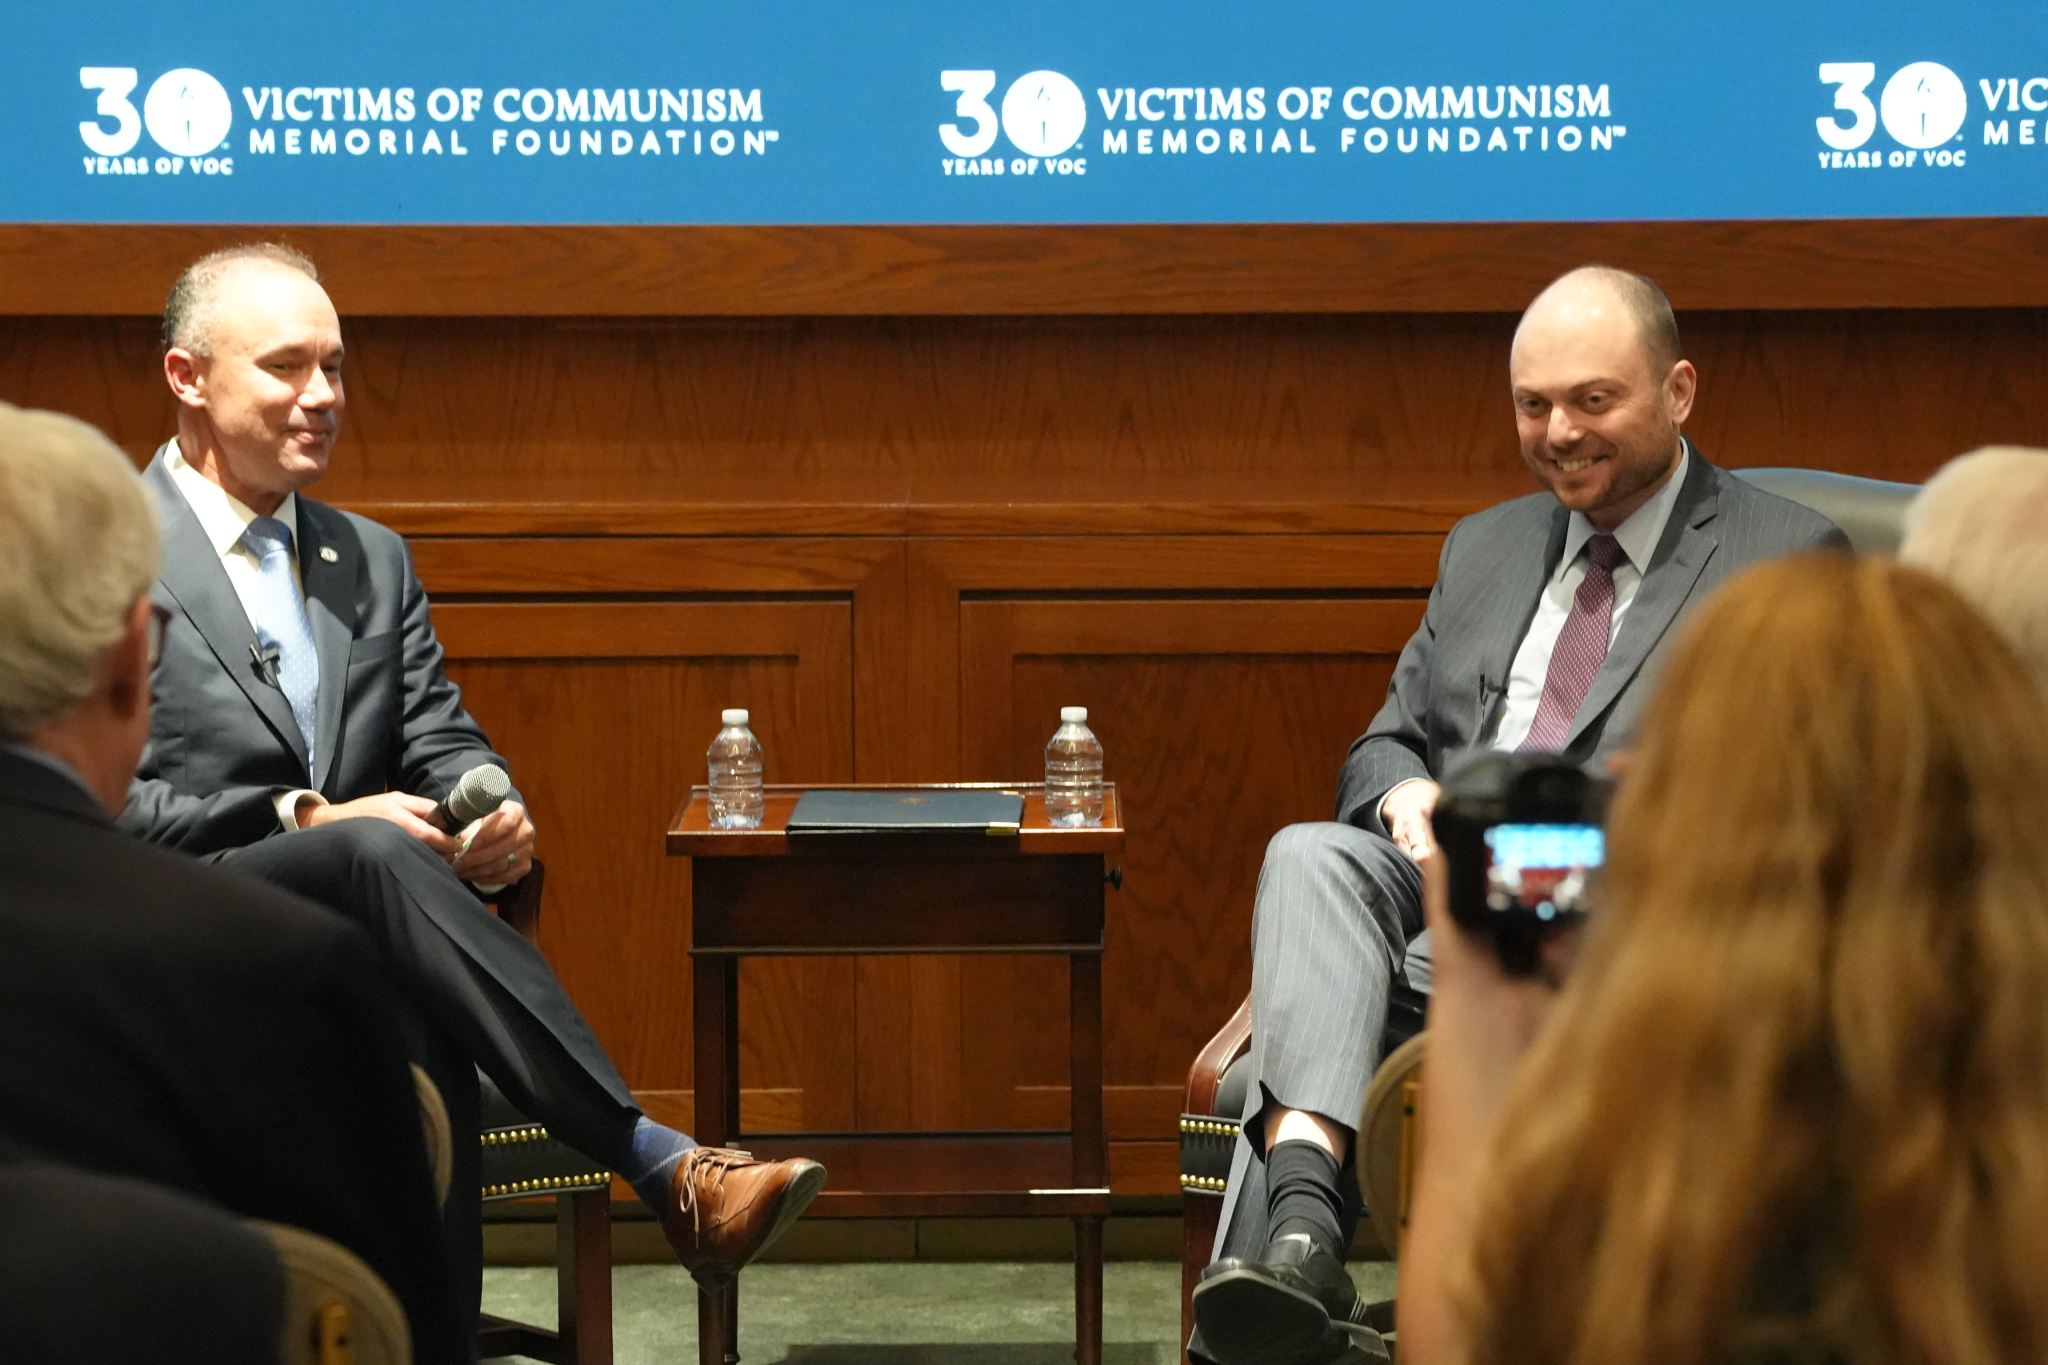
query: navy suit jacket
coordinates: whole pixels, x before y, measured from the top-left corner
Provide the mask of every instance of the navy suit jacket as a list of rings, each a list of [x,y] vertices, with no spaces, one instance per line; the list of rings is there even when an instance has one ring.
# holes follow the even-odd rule
[[[395,1022],[397,1006],[369,938],[341,918],[277,888],[147,846],[116,831],[87,791],[43,763],[0,747],[0,1072],[0,1164],[34,1159],[145,1179],[209,1198],[237,1214],[299,1225],[350,1247],[384,1279],[406,1308],[421,1361],[467,1358],[467,1325],[459,1319],[413,1088]]]
[[[255,661],[256,637],[219,557],[165,465],[166,445],[143,472],[144,483],[160,510],[164,534],[163,571],[150,596],[170,615],[153,681],[155,709],[151,735],[119,824],[131,833],[199,855],[222,853],[282,832],[273,802],[285,791],[306,787],[338,803],[392,789],[441,799],[465,770],[486,761],[503,765],[446,675],[423,590],[399,535],[366,518],[299,496],[297,551],[320,673],[313,767],[287,700]]]

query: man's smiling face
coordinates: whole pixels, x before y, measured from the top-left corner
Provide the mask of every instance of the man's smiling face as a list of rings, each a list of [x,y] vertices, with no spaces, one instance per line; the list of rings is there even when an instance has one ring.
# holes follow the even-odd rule
[[[1676,464],[1680,427],[1690,410],[1696,379],[1690,363],[1680,359],[1660,373],[1633,315],[1613,287],[1596,277],[1570,276],[1532,303],[1516,334],[1510,366],[1519,442],[1526,466],[1565,507],[1585,514],[1600,530],[1611,530],[1651,497]]]
[[[204,353],[179,352],[192,378],[187,403],[203,408],[216,458],[201,464],[202,471],[259,513],[272,511],[285,495],[313,483],[324,474],[338,432],[345,401],[341,373],[343,350],[338,316],[320,284],[295,270],[267,261],[251,261],[234,265],[219,282],[203,313]]]

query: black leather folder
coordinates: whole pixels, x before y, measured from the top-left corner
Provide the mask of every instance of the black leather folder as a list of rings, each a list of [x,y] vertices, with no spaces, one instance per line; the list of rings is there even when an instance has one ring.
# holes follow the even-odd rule
[[[925,789],[921,790],[813,790],[805,793],[795,805],[786,827],[791,835],[903,832],[908,833],[952,832],[1015,836],[1019,829],[1024,799],[1020,793],[988,789]]]

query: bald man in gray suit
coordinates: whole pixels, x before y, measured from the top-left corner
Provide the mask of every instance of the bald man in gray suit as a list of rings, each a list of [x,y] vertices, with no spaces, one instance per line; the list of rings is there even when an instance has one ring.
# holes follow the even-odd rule
[[[1523,461],[1546,490],[1462,519],[1447,538],[1423,622],[1400,656],[1385,703],[1343,764],[1334,821],[1286,827],[1270,842],[1254,914],[1251,1063],[1255,1074],[1225,1204],[1217,1258],[1196,1291],[1194,1356],[1228,1365],[1305,1365],[1384,1358],[1342,1263],[1359,1212],[1350,1143],[1393,1006],[1417,1019],[1428,990],[1418,862],[1434,851],[1430,820],[1446,758],[1468,748],[1544,750],[1593,765],[1626,740],[1674,620],[1723,578],[1762,557],[1847,543],[1819,514],[1752,488],[1712,465],[1680,434],[1697,389],[1667,299],[1648,278],[1591,266],[1560,277],[1529,306],[1516,333],[1510,370]]]

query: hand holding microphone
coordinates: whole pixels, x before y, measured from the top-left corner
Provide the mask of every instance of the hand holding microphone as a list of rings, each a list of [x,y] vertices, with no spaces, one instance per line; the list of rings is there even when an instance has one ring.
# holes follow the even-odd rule
[[[530,870],[534,832],[523,806],[508,799],[511,784],[504,770],[495,764],[481,764],[464,773],[442,802],[401,792],[385,792],[341,803],[306,805],[297,816],[304,829],[352,818],[379,818],[395,823],[447,860],[459,874],[486,890],[518,880]]]
[[[458,834],[469,825],[496,811],[505,801],[511,789],[508,774],[496,764],[486,763],[474,767],[465,772],[448,794],[426,818],[448,834]]]
[[[534,831],[521,804],[507,800],[511,784],[503,769],[492,763],[471,768],[427,817],[430,823],[451,834],[470,830],[451,864],[458,874],[474,882],[480,890],[491,891],[525,875],[530,865]]]

